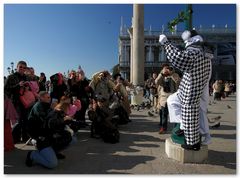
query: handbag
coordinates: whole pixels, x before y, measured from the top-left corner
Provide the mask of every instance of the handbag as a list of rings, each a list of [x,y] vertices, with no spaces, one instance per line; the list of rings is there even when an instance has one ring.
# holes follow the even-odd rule
[[[31,107],[35,102],[35,96],[33,92],[28,90],[26,90],[22,92],[22,95],[20,92],[20,100],[24,107],[27,108]]]

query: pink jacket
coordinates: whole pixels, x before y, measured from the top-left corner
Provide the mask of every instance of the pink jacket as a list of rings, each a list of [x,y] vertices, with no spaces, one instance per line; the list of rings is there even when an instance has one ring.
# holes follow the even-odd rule
[[[6,120],[10,120],[12,125],[13,125],[17,122],[18,116],[18,115],[14,106],[12,103],[12,102],[9,98],[5,97],[4,100],[4,119]]]

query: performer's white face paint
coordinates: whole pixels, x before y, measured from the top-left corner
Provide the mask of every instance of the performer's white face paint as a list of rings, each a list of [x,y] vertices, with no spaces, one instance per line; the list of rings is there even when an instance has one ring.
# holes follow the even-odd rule
[[[201,36],[199,35],[195,35],[197,36],[194,36],[185,41],[186,46],[184,47],[187,47],[192,44],[195,43],[199,42],[203,42],[203,40]]]

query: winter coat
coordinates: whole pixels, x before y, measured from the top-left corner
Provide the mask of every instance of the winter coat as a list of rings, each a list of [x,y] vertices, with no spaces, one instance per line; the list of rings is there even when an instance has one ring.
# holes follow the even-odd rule
[[[181,80],[177,95],[181,103],[181,112],[182,122],[184,130],[184,134],[186,142],[186,144],[193,145],[199,143],[200,139],[199,128],[199,117],[200,99],[206,85],[207,85],[211,69],[211,59],[205,56],[204,48],[201,43],[194,41],[196,37],[192,37],[187,46],[185,50],[180,50],[167,41],[164,45],[166,53],[168,59],[174,67],[179,69],[183,74],[182,80]]]
[[[27,123],[27,128],[28,132],[31,137],[36,139],[37,138],[40,136],[47,137],[49,136],[48,121],[48,120],[47,116],[52,109],[51,110],[50,105],[51,104],[38,101],[33,107],[29,115]]]
[[[20,88],[21,88],[19,84],[21,80],[22,81],[27,81],[27,78],[25,74],[21,75],[20,73],[16,72],[12,74],[7,77],[6,82],[4,88],[4,92],[8,97],[9,98],[11,99],[14,105],[15,106],[19,105],[20,101],[19,97],[20,95]]]
[[[202,94],[204,88],[208,80],[209,75],[211,66],[211,60],[207,58],[204,57],[204,53],[203,49],[201,45],[197,43],[190,45],[184,50],[182,51],[168,42],[166,42],[164,46],[165,48],[167,57],[174,67],[178,68],[183,74],[182,80],[181,80],[179,88],[178,97],[179,97],[182,104],[187,105],[192,105],[199,104],[200,102],[200,98]]]
[[[160,85],[158,87],[158,108],[164,107],[166,106],[167,98],[172,94],[177,91],[177,89],[179,85],[181,79],[177,73],[174,73],[169,76],[164,76],[161,72],[155,80],[156,85]]]
[[[89,85],[93,88],[94,92],[94,94],[98,96],[100,95],[108,101],[109,101],[110,98],[113,93],[113,89],[115,88],[115,84],[110,80],[99,80],[96,82],[92,80]]]

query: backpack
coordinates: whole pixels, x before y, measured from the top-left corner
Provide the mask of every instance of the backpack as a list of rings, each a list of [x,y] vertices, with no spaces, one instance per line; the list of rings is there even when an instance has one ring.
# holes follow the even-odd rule
[[[118,116],[117,120],[117,124],[124,125],[122,124],[127,124],[129,120],[129,118],[128,114],[122,106],[120,106],[114,110],[114,114]]]
[[[120,135],[118,129],[115,127],[113,123],[110,125],[107,123],[105,119],[108,117],[108,113],[107,113],[100,109],[98,107],[96,111],[91,111],[91,109],[88,113],[89,117],[92,122],[91,127],[91,137],[95,137],[97,135],[95,134],[100,135],[104,142],[109,143],[114,143],[112,144],[119,142]]]
[[[119,142],[120,136],[119,131],[117,129],[105,128],[104,133],[103,131],[102,137],[103,141],[107,143],[111,143],[114,144]]]
[[[49,128],[51,133],[50,138],[51,146],[52,146],[54,150],[60,150],[64,148],[69,145],[69,144],[72,140],[72,136],[70,132],[66,130],[65,131],[65,126],[64,119],[65,113],[62,111],[52,110],[47,116],[48,124],[48,128]]]

